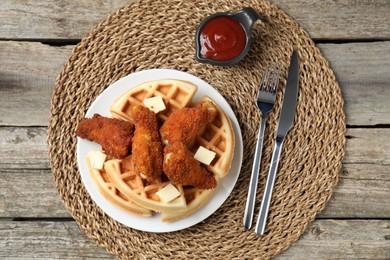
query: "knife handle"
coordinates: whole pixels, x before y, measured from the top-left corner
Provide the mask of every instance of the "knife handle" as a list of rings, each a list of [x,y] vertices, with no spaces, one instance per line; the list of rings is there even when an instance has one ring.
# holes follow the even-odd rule
[[[276,177],[276,174],[278,167],[282,146],[284,140],[277,138],[274,149],[272,157],[269,171],[263,197],[261,204],[255,231],[259,235],[263,235],[265,231],[266,222],[268,214],[273,189]]]
[[[253,217],[257,188],[259,172],[261,160],[264,134],[266,121],[265,116],[261,120],[260,128],[258,134],[254,159],[251,176],[249,185],[249,189],[247,198],[245,211],[244,216],[244,227],[246,231],[251,228]]]

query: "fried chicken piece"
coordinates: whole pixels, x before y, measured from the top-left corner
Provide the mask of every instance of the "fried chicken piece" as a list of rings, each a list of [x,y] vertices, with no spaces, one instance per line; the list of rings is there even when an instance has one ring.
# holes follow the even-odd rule
[[[130,113],[135,123],[135,129],[132,147],[132,156],[136,172],[147,179],[150,182],[160,180],[160,174],[162,173],[163,161],[163,148],[158,130],[157,116],[147,108],[139,105],[134,105],[131,109]]]
[[[213,174],[201,165],[200,162],[194,159],[193,155],[183,143],[179,142],[175,142],[175,143],[167,145],[164,149],[164,161],[163,168],[164,172],[172,183],[177,184],[185,185],[189,185],[197,187],[201,189],[211,189],[217,187],[217,182]]]
[[[91,118],[84,118],[80,121],[76,130],[76,135],[84,139],[95,142],[101,145],[106,154],[112,157],[120,159],[125,157],[129,154],[131,150],[132,138],[134,130],[134,126],[132,123],[118,119],[105,117],[98,114],[96,114]]]
[[[176,142],[182,142],[186,147],[191,146],[194,142],[197,135],[201,134],[205,127],[207,123],[212,122],[217,114],[217,111],[213,103],[209,101],[204,101],[191,108],[183,108],[172,113],[165,122],[160,129],[160,134],[162,138],[164,144],[172,144]]]

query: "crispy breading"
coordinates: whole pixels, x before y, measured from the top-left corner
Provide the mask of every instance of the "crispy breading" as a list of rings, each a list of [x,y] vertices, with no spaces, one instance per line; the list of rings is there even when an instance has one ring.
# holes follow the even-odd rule
[[[164,149],[164,161],[163,168],[164,172],[172,183],[177,184],[185,185],[189,185],[197,187],[201,189],[211,189],[217,187],[217,182],[213,174],[201,165],[200,162],[194,159],[193,155],[183,143],[179,142],[175,142],[175,143],[167,145]]]
[[[206,101],[197,104],[197,105],[191,108],[183,108],[172,113],[162,126],[160,129],[160,134],[162,138],[164,144],[172,144],[176,142],[181,142],[187,147],[192,145],[195,140],[196,136],[202,133],[205,128],[206,124],[213,121],[217,113],[217,111],[213,103],[208,101]]]
[[[134,130],[134,126],[132,123],[118,119],[105,117],[98,114],[96,114],[91,118],[84,118],[80,121],[76,130],[76,135],[84,139],[95,142],[101,145],[106,154],[109,156],[120,159],[125,157],[131,152],[132,138]]]
[[[162,173],[163,161],[163,148],[158,130],[158,125],[156,115],[151,111],[145,107],[138,105],[132,107],[130,112],[135,124],[135,129],[132,147],[132,156],[136,172],[145,176],[149,182],[160,180],[160,174]]]

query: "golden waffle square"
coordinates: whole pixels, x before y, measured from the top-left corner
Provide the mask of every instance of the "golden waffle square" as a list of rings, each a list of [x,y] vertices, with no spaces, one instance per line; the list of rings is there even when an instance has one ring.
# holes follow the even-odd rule
[[[215,190],[216,189],[212,189],[204,190],[194,187],[183,187],[184,195],[186,202],[187,206],[186,210],[182,211],[174,212],[165,212],[161,213],[161,220],[164,222],[169,222],[173,221],[178,220],[194,212],[206,202],[210,197]]]
[[[92,167],[91,158],[91,152],[87,154],[87,164],[93,180],[98,188],[99,192],[109,201],[113,204],[127,212],[138,215],[145,216],[151,216],[153,211],[140,206],[124,195],[116,188],[109,178],[105,170],[99,170]]]
[[[174,185],[179,191],[181,195],[179,197],[168,203],[163,202],[156,193],[162,189],[167,185],[170,184],[170,181],[149,183],[144,179],[139,174],[135,172],[134,166],[131,162],[127,162],[127,165],[133,165],[125,171],[122,165],[123,160],[114,159],[106,162],[105,161],[104,168],[112,182],[119,191],[141,206],[158,212],[175,212],[182,211],[187,209],[186,199],[185,201],[183,186],[179,185]]]

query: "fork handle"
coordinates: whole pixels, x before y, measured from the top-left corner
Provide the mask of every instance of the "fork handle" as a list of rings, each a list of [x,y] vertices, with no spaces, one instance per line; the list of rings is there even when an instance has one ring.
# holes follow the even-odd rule
[[[261,204],[255,231],[259,235],[263,235],[265,230],[266,222],[268,214],[273,189],[276,177],[276,174],[278,167],[281,151],[282,149],[283,139],[279,139],[277,138],[274,149],[272,157],[269,171],[263,197]]]
[[[259,131],[257,140],[253,166],[249,185],[249,189],[247,199],[244,217],[244,226],[245,230],[250,229],[252,224],[255,201],[257,189],[258,180],[260,164],[261,160],[263,141],[266,121],[266,117],[262,117]]]

